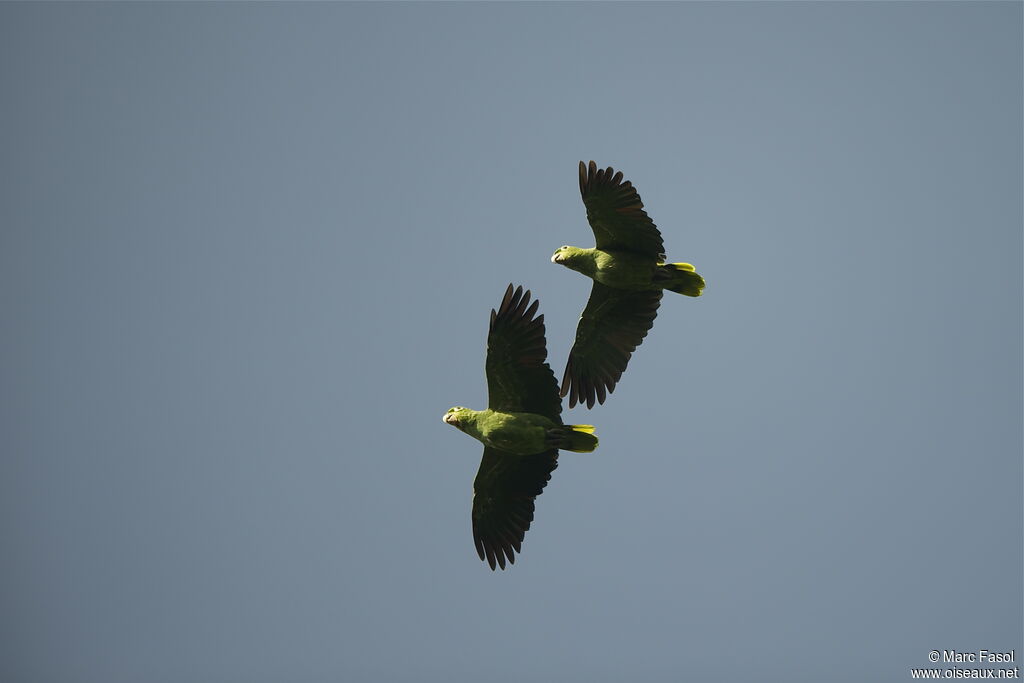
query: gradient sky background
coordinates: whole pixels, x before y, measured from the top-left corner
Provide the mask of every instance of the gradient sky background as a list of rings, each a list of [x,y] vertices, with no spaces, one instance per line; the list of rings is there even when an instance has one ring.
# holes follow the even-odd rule
[[[905,681],[934,649],[1022,651],[1022,3],[686,4],[0,4],[0,168],[0,440],[0,679],[19,682],[642,681]],[[484,348],[488,315],[510,281],[529,286],[542,303],[552,366],[560,377],[590,282],[548,260],[560,244],[592,245],[576,183],[580,158],[624,170],[664,234],[670,259],[692,261],[709,282],[703,299],[667,296],[654,328],[604,407],[566,412],[567,421],[595,423],[602,444],[594,456],[564,454],[514,568],[494,574],[476,558],[470,534],[470,490],[482,447],[439,420],[452,404],[485,407]]]

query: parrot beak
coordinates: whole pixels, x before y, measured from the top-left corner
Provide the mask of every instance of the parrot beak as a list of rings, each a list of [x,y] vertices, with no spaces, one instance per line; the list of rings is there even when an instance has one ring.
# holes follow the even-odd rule
[[[456,416],[452,413],[446,413],[442,418],[443,422],[454,426],[458,426],[458,421]]]
[[[552,255],[551,260],[552,263],[559,263],[559,255],[556,251],[556,253]]]

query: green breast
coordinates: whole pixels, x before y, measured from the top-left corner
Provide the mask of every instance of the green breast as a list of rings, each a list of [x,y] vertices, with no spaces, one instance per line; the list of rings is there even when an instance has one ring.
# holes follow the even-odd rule
[[[539,453],[547,450],[545,443],[546,430],[556,425],[544,416],[526,413],[503,413],[489,410],[490,414],[479,422],[480,440],[487,445],[497,449],[519,455],[527,455]]]
[[[656,263],[649,258],[626,252],[616,252],[595,250],[595,262],[597,267],[594,279],[603,284],[616,289],[640,290],[661,289],[652,283]]]

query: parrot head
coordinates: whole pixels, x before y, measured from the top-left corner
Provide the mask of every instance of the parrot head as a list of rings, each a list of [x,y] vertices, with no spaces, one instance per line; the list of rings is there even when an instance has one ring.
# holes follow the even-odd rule
[[[584,251],[577,247],[564,245],[554,252],[551,258],[551,262],[565,266],[571,269],[575,269],[573,264]]]
[[[464,413],[469,412],[465,407],[457,406],[449,409],[442,417],[443,422],[461,429],[460,418]]]

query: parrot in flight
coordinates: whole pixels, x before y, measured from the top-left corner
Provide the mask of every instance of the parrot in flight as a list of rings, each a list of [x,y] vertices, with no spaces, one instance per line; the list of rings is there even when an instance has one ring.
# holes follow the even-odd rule
[[[611,168],[598,169],[593,160],[587,165],[579,163],[579,184],[589,223],[595,236],[596,248],[561,246],[550,260],[593,279],[591,294],[580,319],[561,385],[560,396],[569,396],[569,408],[579,403],[592,408],[596,402],[602,404],[615,387],[627,365],[632,353],[652,327],[664,290],[699,298],[706,283],[690,263],[666,263],[661,233],[644,210],[640,197],[630,181],[623,181],[623,174]]]
[[[599,443],[592,425],[564,425],[560,416],[562,406],[556,379],[546,360],[547,355],[543,315],[534,317],[540,301],[530,302],[530,292],[510,284],[497,311],[491,309],[485,367],[488,390],[488,408],[480,412],[459,406],[448,409],[441,420],[484,443],[483,457],[474,482],[472,509],[472,531],[479,558],[487,562],[493,571],[499,565],[503,571],[507,562],[512,565],[534,517],[535,500],[542,492],[556,467],[559,449],[583,453],[594,451]]]

